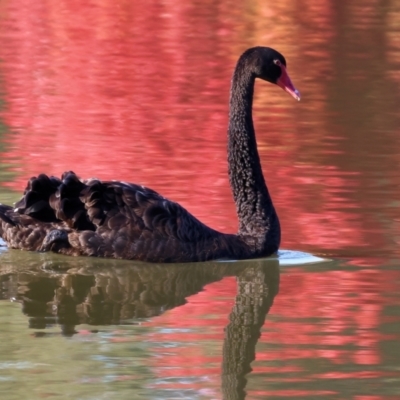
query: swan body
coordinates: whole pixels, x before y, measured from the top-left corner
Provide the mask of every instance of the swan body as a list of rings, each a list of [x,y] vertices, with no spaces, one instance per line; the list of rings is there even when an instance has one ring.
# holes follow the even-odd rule
[[[280,242],[280,229],[279,220],[264,180],[257,148],[252,118],[252,103],[255,77],[278,85],[298,100],[300,95],[291,82],[286,70],[286,62],[283,56],[272,48],[254,47],[244,52],[238,61],[233,75],[231,88],[228,139],[228,161],[230,182],[239,220],[239,230],[237,234],[224,234],[206,226],[178,204],[163,197],[151,189],[136,184],[114,181],[100,181],[96,179],[81,180],[72,171],[64,173],[61,179],[42,174],[29,180],[23,196],[13,207],[0,204],[0,235],[10,248],[38,251],[51,251],[68,255],[81,255],[140,260],[150,262],[191,262],[218,259],[242,259],[269,256],[278,250]]]

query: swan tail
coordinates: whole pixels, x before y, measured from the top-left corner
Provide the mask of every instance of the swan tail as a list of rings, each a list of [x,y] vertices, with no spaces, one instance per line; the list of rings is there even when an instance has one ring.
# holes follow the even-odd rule
[[[84,204],[80,198],[81,192],[87,187],[71,170],[64,173],[60,179],[56,177],[42,174],[37,177],[33,177],[29,180],[23,196],[15,205],[16,211],[20,214],[27,215],[42,223],[52,223],[57,224],[64,223],[69,229],[84,230],[95,230],[93,223],[89,219]]]
[[[16,202],[14,208],[6,205],[0,205],[0,235],[10,248],[38,251],[53,250],[68,246],[67,236],[62,232],[80,222],[78,213],[84,208],[79,199],[79,193],[83,185],[73,172],[65,172],[61,179],[43,174],[30,178],[25,189],[22,198]]]
[[[40,250],[47,233],[54,229],[54,225],[49,223],[40,223],[29,216],[21,214],[11,207],[11,206],[0,204],[0,236],[9,248],[28,250]]]
[[[9,214],[12,213],[13,210],[11,206],[5,205],[0,203],[0,236],[7,244],[7,232],[11,229],[16,226],[16,222],[11,218]]]

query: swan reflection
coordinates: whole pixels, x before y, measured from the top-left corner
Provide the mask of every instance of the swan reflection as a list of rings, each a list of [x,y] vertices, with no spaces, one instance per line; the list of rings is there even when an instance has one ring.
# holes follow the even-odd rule
[[[229,322],[224,330],[222,364],[222,390],[226,399],[239,399],[245,397],[246,375],[252,371],[250,364],[256,358],[255,349],[266,316],[279,289],[279,263],[277,259],[254,260],[247,262],[214,262],[194,264],[178,264],[164,265],[122,262],[111,260],[87,260],[43,257],[41,261],[32,262],[29,268],[19,268],[18,257],[15,264],[9,262],[3,265],[0,277],[3,299],[14,299],[22,304],[22,311],[29,319],[29,327],[35,329],[37,337],[55,333],[47,333],[46,328],[56,325],[60,327],[62,335],[71,336],[76,333],[76,326],[80,324],[89,324],[95,333],[99,325],[136,324],[186,303],[188,297],[202,291],[205,286],[230,276],[236,277],[237,290],[234,304],[229,315]]]

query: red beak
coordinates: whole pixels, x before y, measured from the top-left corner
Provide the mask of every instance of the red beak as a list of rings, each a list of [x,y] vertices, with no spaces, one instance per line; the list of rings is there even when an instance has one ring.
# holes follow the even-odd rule
[[[293,85],[284,65],[280,63],[281,70],[282,72],[280,77],[277,81],[277,85],[294,97],[296,100],[300,101],[300,93]]]

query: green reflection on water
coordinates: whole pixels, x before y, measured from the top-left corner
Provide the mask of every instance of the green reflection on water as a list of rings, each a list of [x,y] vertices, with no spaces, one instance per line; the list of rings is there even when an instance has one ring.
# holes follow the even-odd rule
[[[8,339],[0,345],[1,352],[0,365],[0,390],[3,399],[54,398],[77,398],[105,399],[118,397],[122,399],[135,398],[149,398],[150,392],[145,389],[146,383],[153,375],[146,369],[144,360],[148,357],[148,345],[141,340],[144,330],[133,327],[98,327],[99,333],[80,334],[68,340],[59,334],[59,327],[46,328],[47,337],[39,338],[26,329],[27,321],[20,308],[19,304],[2,302],[0,306],[0,336]],[[86,328],[81,326],[82,331]],[[116,342],[117,337],[120,341]]]

